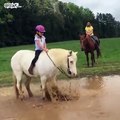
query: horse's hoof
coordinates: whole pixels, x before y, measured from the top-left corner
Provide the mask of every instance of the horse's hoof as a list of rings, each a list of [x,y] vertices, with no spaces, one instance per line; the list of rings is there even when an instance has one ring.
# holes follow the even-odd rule
[[[44,97],[42,97],[42,100],[46,100],[46,98]]]
[[[19,97],[22,102],[25,98],[25,96],[24,95],[20,95]]]
[[[33,94],[30,94],[29,96],[30,98],[33,97]]]
[[[57,100],[53,98],[54,99],[51,99],[52,104],[53,103],[56,103],[57,101]]]

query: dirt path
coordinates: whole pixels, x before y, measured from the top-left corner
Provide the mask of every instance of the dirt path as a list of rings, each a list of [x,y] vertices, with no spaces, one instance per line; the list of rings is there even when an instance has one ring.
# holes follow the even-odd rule
[[[0,120],[119,120],[120,118],[120,76],[115,75],[117,76],[98,77],[96,76],[87,78],[83,78],[79,80],[78,79],[74,80],[66,81],[58,81],[58,85],[64,89],[65,91],[67,87],[71,86],[71,92],[74,92],[75,94],[79,93],[80,97],[78,100],[76,100],[65,102],[55,102],[57,103],[46,102],[41,99],[41,93],[39,84],[33,84],[32,83],[31,88],[34,94],[33,98],[29,99],[25,91],[25,95],[26,97],[24,101],[16,100],[14,95],[14,91],[13,87],[9,87],[1,88],[0,91]]]

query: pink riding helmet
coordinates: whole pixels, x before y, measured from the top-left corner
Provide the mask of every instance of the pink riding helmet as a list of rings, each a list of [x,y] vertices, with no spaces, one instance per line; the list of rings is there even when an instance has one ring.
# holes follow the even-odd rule
[[[42,25],[37,25],[35,29],[37,31],[42,32],[46,32],[45,29],[46,28]]]

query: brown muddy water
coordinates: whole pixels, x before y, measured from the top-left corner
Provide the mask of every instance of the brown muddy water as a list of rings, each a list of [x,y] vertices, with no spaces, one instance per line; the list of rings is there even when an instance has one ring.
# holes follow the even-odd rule
[[[75,99],[70,101],[57,102],[53,103],[47,101],[43,101],[41,98],[40,84],[31,84],[31,88],[33,92],[34,96],[34,97],[29,99],[25,89],[24,88],[25,95],[26,97],[24,101],[16,100],[14,94],[14,89],[15,88],[11,87],[0,88],[0,120],[120,120],[120,76],[116,75],[114,76],[109,76],[101,77],[97,76],[85,78],[77,79],[66,81],[59,81],[57,82],[59,87],[63,89],[62,90],[66,92],[68,90],[73,94],[79,96],[79,99]]]

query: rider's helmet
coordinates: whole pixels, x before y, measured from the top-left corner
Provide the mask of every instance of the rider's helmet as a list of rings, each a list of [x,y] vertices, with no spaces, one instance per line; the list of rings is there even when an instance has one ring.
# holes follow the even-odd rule
[[[88,21],[86,26],[89,26],[87,27],[91,26],[91,23],[89,22]]]
[[[35,30],[42,33],[46,32],[45,29],[46,28],[42,25],[37,25],[35,28]]]

